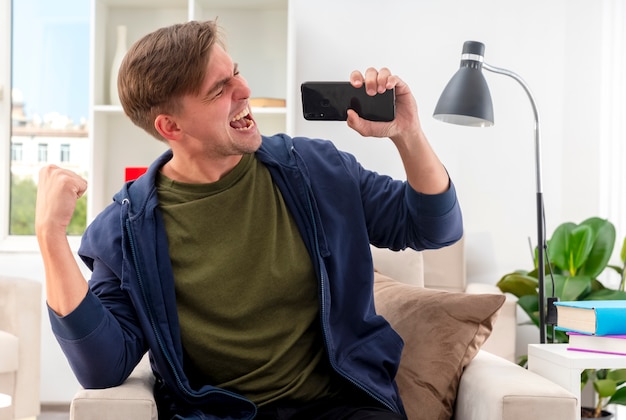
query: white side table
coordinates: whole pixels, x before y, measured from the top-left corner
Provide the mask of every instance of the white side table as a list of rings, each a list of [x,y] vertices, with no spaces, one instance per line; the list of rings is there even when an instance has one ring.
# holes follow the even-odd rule
[[[0,393],[0,408],[9,407],[12,403],[12,399],[10,395],[8,395]]]
[[[581,390],[580,389],[581,374],[584,369],[603,369],[626,368],[626,356],[587,352],[573,351],[567,350],[568,344],[529,344],[528,349],[528,369],[540,375],[565,388],[577,397],[579,409],[577,411],[577,420],[580,419]]]

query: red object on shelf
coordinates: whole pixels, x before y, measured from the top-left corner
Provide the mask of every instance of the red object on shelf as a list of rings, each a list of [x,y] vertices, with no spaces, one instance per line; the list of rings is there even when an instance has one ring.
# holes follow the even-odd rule
[[[129,181],[134,180],[143,174],[147,171],[148,167],[126,167],[125,170],[125,182]]]

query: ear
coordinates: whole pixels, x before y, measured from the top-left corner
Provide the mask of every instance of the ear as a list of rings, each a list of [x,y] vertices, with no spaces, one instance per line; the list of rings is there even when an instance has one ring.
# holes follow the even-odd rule
[[[163,114],[159,114],[156,118],[154,124],[155,128],[166,140],[171,141],[175,141],[180,139],[182,135],[182,131],[175,120],[171,115]]]

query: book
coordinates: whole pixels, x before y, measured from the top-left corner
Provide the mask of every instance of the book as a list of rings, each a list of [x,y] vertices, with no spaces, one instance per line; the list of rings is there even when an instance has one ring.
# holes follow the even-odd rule
[[[583,334],[570,331],[566,333],[569,337],[568,350],[584,351],[602,353],[622,355],[626,355],[626,335],[603,335],[605,336]]]
[[[567,331],[571,331],[589,334],[602,335],[609,335],[626,334],[626,300],[592,300],[588,301],[562,301],[554,302],[557,312],[557,329]]]

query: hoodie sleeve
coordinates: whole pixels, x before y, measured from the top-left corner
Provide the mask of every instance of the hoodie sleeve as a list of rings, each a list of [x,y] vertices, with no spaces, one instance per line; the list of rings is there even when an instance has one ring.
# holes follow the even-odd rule
[[[109,235],[115,229],[104,229],[102,220],[96,219],[85,232],[79,253],[92,271],[92,277],[87,294],[79,306],[69,314],[60,317],[52,309],[48,310],[52,330],[74,373],[81,385],[86,388],[104,388],[119,385],[128,377],[145,352],[144,342],[135,311],[129,296],[121,287],[118,275],[100,259],[93,256],[88,258],[83,255],[90,250],[100,248],[103,255],[116,255],[111,253],[107,254],[107,246],[116,242]],[[102,234],[106,230],[109,234]]]
[[[399,250],[409,247],[418,250],[439,248],[453,244],[463,236],[463,221],[454,183],[450,180],[449,187],[444,193],[431,195],[417,192],[405,181],[395,180],[387,176],[365,169],[350,154],[342,154],[347,167],[356,178],[359,185],[371,243],[376,246]]]
[[[317,204],[328,219],[335,220],[350,215],[349,222],[352,229],[358,229],[355,220],[364,221],[370,243],[376,246],[396,250],[411,248],[417,250],[441,248],[452,244],[459,240],[463,234],[462,215],[454,184],[451,180],[448,190],[440,194],[429,195],[417,192],[406,182],[364,168],[352,154],[339,150],[329,141],[317,139],[293,138],[294,144],[306,163],[305,175],[308,176],[318,198]],[[348,227],[332,225],[336,229],[349,229]]]
[[[144,352],[141,346],[137,340],[130,340],[136,344],[130,347],[128,340],[116,319],[107,310],[90,290],[80,305],[71,313],[63,317],[59,316],[48,307],[49,316],[52,330],[78,381],[84,388],[105,388],[119,385],[128,377]],[[130,350],[130,354],[122,349]]]

